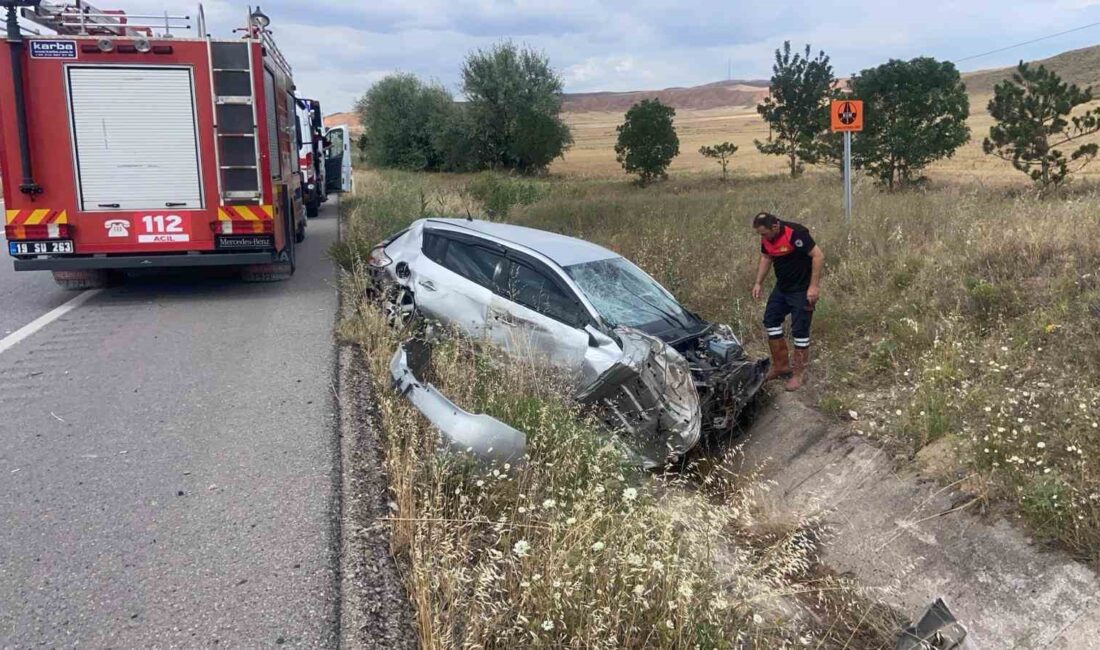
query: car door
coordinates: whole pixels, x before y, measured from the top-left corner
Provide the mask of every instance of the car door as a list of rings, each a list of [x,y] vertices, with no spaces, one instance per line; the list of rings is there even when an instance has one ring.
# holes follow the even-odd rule
[[[349,131],[346,126],[339,126],[330,128],[327,134],[329,146],[326,152],[326,179],[327,187],[330,192],[349,192],[352,188],[352,175]]]
[[[589,334],[582,328],[591,321],[587,312],[571,289],[545,264],[528,256],[509,252],[506,277],[498,281],[495,293],[488,308],[487,319],[490,339],[515,354],[543,358],[573,374],[581,375],[589,345]]]
[[[425,228],[422,237],[422,250],[423,260],[410,266],[410,279],[417,306],[426,316],[444,323],[452,324],[471,337],[482,338],[489,334],[487,323],[488,309],[494,295],[492,288],[503,273],[506,263],[503,247],[476,238]]]
[[[341,183],[341,191],[348,194],[354,190],[354,179],[352,167],[352,144],[350,134],[346,129],[343,140],[343,147]]]

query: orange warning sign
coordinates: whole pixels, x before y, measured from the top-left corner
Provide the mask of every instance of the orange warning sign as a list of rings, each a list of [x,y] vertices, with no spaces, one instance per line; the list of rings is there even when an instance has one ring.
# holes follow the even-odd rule
[[[834,100],[831,105],[831,131],[836,132],[859,132],[863,130],[864,117],[862,100],[846,100]]]

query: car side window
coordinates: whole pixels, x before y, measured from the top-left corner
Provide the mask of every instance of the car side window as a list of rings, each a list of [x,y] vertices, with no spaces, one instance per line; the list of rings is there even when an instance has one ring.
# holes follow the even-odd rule
[[[498,274],[504,263],[503,255],[488,248],[434,234],[426,233],[424,237],[423,251],[428,258],[461,276],[489,289],[494,289],[494,279]]]
[[[443,265],[448,243],[447,239],[435,233],[425,231],[423,237],[422,251],[429,259],[438,264]]]
[[[580,326],[586,319],[579,306],[573,298],[565,293],[556,282],[541,272],[521,262],[513,261],[507,282],[504,288],[506,298],[551,318],[572,326]]]

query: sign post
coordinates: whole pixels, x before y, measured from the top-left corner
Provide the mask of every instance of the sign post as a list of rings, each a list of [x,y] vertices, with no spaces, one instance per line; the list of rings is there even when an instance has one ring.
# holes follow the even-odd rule
[[[850,224],[852,216],[852,185],[851,144],[852,132],[862,132],[864,119],[863,108],[863,102],[859,100],[833,100],[831,107],[831,130],[835,133],[843,133],[844,137],[844,202],[846,222]]]

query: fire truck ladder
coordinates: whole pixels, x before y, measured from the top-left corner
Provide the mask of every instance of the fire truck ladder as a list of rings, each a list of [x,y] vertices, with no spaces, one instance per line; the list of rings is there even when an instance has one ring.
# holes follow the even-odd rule
[[[256,104],[254,95],[253,66],[249,39],[239,42],[210,42],[210,59],[212,63],[213,100],[215,105],[217,150],[222,200],[227,204],[246,202],[260,202],[262,198],[262,187],[259,164]]]
[[[72,35],[118,37],[151,37],[154,29],[163,29],[163,37],[170,38],[173,30],[191,30],[191,16],[172,16],[166,12],[162,15],[137,15],[118,10],[101,10],[82,0],[75,0],[70,3],[43,1],[37,6],[23,9],[21,14],[24,19],[53,31],[60,35]]]

